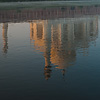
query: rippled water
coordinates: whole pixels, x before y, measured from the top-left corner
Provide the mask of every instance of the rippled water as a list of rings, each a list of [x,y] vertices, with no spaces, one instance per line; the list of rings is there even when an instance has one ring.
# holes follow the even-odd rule
[[[100,54],[99,56],[100,50],[100,20],[99,16],[95,12],[89,13],[85,12],[77,13],[77,9],[73,16],[73,11],[67,10],[67,14],[64,10],[65,8],[55,8],[59,13],[58,17],[57,12],[53,12],[50,16],[45,15],[52,13],[52,9],[48,11],[40,13],[31,10],[31,16],[29,12],[22,13],[19,9],[16,15],[16,11],[10,11],[10,15],[5,11],[1,11],[0,18],[0,57],[0,96],[1,100],[41,100],[39,99],[48,100],[99,100],[100,98],[99,93],[100,95],[100,60],[99,62]],[[38,14],[33,18],[29,17],[34,15],[33,12]],[[72,6],[70,10],[73,10]],[[61,9],[61,13],[58,11]],[[37,15],[41,13],[41,16]],[[70,12],[68,16],[68,11]],[[85,7],[83,10],[84,11]]]

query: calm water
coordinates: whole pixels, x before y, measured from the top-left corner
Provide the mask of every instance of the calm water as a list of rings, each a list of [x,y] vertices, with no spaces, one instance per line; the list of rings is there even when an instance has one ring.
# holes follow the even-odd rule
[[[44,17],[39,15],[35,16],[33,20],[29,12],[23,14],[19,9],[16,16],[16,11],[0,11],[2,13],[0,19],[0,76],[0,99],[3,100],[100,100],[100,20],[99,16],[95,12],[92,14],[88,12],[88,14],[83,12],[79,13],[80,14],[74,12],[74,17],[73,15],[73,11],[69,13],[69,17],[65,13],[58,16],[56,16],[58,12],[54,12],[50,16],[44,15]],[[48,14],[52,13],[52,12],[46,10]],[[65,8],[62,8],[62,12],[64,12]],[[59,9],[55,8],[59,13]],[[41,12],[42,16],[45,13]],[[31,10],[31,14],[33,13]],[[73,10],[73,8],[70,9]],[[83,16],[78,16],[81,15]],[[29,17],[24,17],[27,16]]]

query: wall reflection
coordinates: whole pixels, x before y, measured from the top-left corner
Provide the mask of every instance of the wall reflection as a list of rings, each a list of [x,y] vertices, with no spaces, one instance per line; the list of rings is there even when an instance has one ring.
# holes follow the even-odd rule
[[[47,80],[50,78],[51,74],[51,64],[56,65],[57,67],[55,68],[63,70],[62,71],[63,76],[67,67],[72,65],[75,63],[77,54],[77,50],[80,49],[81,49],[83,54],[86,55],[88,55],[88,49],[91,43],[91,41],[95,41],[97,37],[98,33],[98,17],[86,17],[82,18],[67,18],[52,20],[34,20],[30,22],[30,37],[31,43],[33,43],[36,50],[40,52],[43,52],[44,60],[45,58],[45,66],[44,71],[45,79]],[[34,42],[31,41],[35,40],[34,41]]]

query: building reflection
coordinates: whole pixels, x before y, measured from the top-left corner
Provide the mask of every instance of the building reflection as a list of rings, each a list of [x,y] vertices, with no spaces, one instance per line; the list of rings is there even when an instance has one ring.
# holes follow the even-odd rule
[[[83,54],[88,55],[88,49],[92,41],[95,41],[98,34],[98,17],[90,17],[86,18],[66,18],[55,20],[34,20],[30,22],[30,40],[33,41],[33,40],[35,41],[30,43],[34,43],[34,46],[37,51],[42,52],[45,60],[45,66],[44,71],[45,79],[47,80],[50,78],[51,74],[51,64],[53,64],[55,65],[57,69],[61,69],[64,76],[66,68],[74,64],[76,60],[77,50],[80,49],[81,49]]]
[[[45,59],[45,65],[44,72],[45,78],[47,81],[49,77],[50,79],[51,73],[51,68],[50,70],[51,66],[50,64],[51,64],[50,58],[51,46],[51,28],[48,23],[48,21],[44,20],[46,21],[39,21],[39,23],[36,21],[30,23],[30,38],[31,42],[33,39],[34,41],[35,39],[34,44],[35,49],[41,51],[39,52],[43,52],[43,55]]]
[[[8,23],[3,23],[2,31],[3,43],[3,53],[6,54],[8,49],[8,39],[7,35],[8,27]]]
[[[63,18],[52,20],[32,20],[28,23],[30,23],[30,40],[34,45],[34,47],[37,51],[42,52],[45,60],[45,64],[44,71],[45,79],[47,80],[51,77],[52,69],[51,71],[52,65],[55,65],[57,69],[61,69],[62,74],[65,75],[66,69],[68,67],[74,65],[74,64],[76,60],[77,52],[80,48],[81,52],[85,55],[88,55],[88,49],[91,44],[91,42],[95,41],[98,35],[98,17],[94,16],[91,17],[90,16],[79,18]],[[6,55],[8,48],[8,36],[7,38],[8,23],[3,23],[2,31],[3,41],[3,51]]]

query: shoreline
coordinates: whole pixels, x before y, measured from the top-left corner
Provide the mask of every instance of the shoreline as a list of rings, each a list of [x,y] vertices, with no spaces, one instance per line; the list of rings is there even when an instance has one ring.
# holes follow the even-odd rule
[[[18,9],[19,7],[19,9],[26,8],[34,8],[32,9],[40,8],[44,8],[55,7],[59,7],[74,6],[94,6],[92,5],[99,6],[100,4],[100,2],[96,2],[84,1],[40,1],[36,2],[38,1],[32,2],[34,1],[30,2],[31,1],[27,2],[0,2],[0,10]]]

